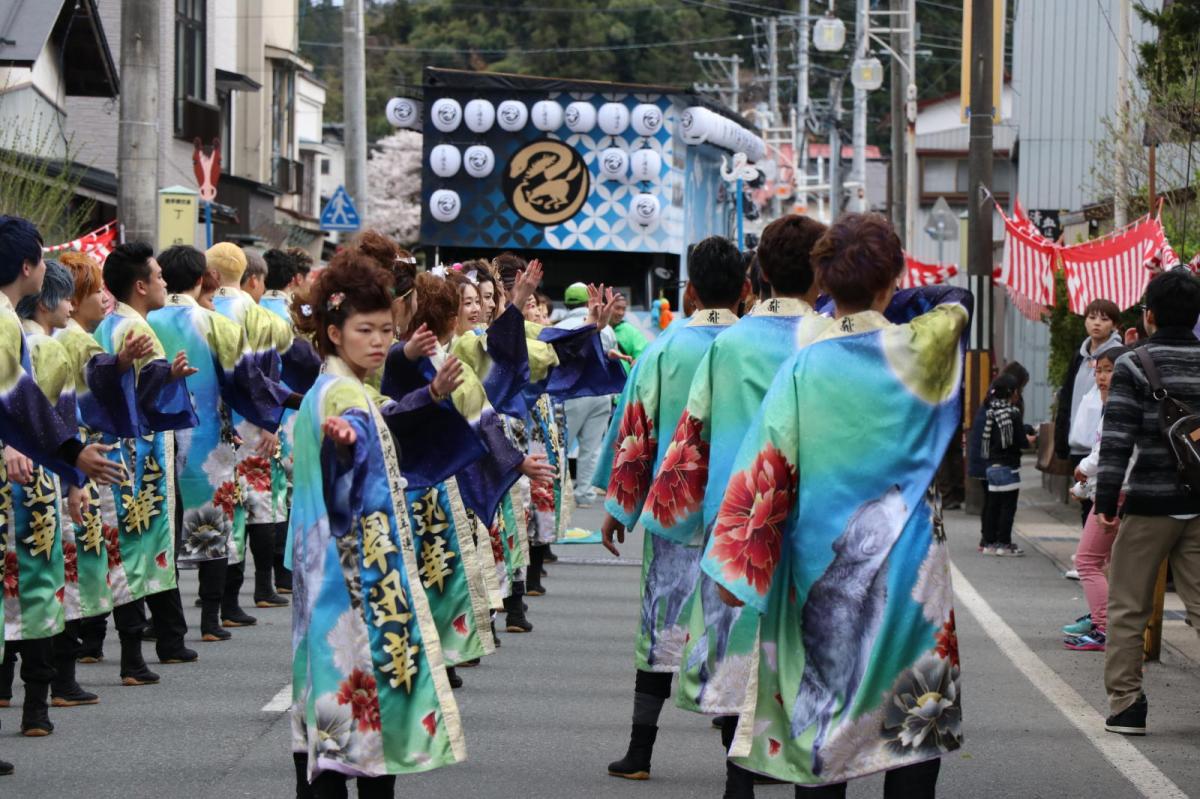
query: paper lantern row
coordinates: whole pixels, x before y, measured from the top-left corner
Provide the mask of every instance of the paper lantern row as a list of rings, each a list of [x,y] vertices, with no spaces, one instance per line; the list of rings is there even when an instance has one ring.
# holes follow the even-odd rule
[[[694,106],[686,109],[680,116],[680,136],[686,144],[697,145],[707,142],[735,152],[744,152],[752,163],[766,157],[766,146],[761,137],[734,121],[701,106]]]
[[[430,149],[429,164],[434,174],[441,178],[452,178],[462,169],[472,178],[485,178],[491,175],[495,167],[495,155],[490,147],[483,145],[473,145],[462,151],[450,144],[439,144]],[[663,165],[662,157],[655,151],[648,149],[637,150],[631,156],[623,150],[613,147],[602,151],[599,162],[601,177],[608,180],[620,180],[629,170],[636,181],[657,181]]]
[[[541,132],[557,131],[564,126],[574,133],[589,133],[598,126],[603,133],[610,136],[620,135],[631,127],[641,137],[652,137],[660,131],[664,122],[663,112],[656,105],[645,103],[637,105],[631,110],[622,103],[612,102],[602,104],[598,109],[589,102],[577,101],[564,106],[554,100],[542,100],[529,107],[519,100],[505,100],[496,105],[486,99],[472,99],[464,105],[452,98],[440,98],[432,103],[430,110],[432,125],[442,133],[454,132],[464,125],[473,133],[485,133],[495,125],[507,132],[519,132],[530,122]],[[394,127],[421,130],[423,105],[415,99],[398,97],[388,101],[386,112],[387,118]]]
[[[630,225],[640,231],[644,232],[652,228],[661,218],[661,203],[656,195],[648,193],[639,193],[633,197],[627,210],[627,219]],[[438,189],[431,193],[429,204],[429,212],[435,220],[442,223],[452,222],[460,215],[462,208],[461,196],[455,191],[447,189]]]
[[[600,176],[607,180],[618,180],[624,177],[628,169],[636,181],[658,181],[663,163],[661,156],[656,151],[649,149],[636,150],[631,154],[617,147],[611,147],[602,151],[599,156],[599,166]]]

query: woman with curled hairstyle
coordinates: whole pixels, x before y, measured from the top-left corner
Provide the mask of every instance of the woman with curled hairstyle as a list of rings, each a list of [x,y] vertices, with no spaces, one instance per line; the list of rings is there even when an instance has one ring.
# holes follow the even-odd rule
[[[359,797],[393,797],[395,775],[424,771],[464,759],[463,730],[443,667],[442,649],[412,552],[412,527],[405,498],[406,478],[436,482],[464,466],[462,454],[475,451],[474,436],[458,414],[440,403],[460,382],[452,362],[429,383],[396,401],[382,401],[363,381],[382,365],[394,338],[392,277],[366,256],[349,252],[321,272],[308,296],[315,343],[324,360],[323,370],[298,411],[294,435],[295,465],[290,557],[294,578],[293,745],[298,797],[345,797],[347,776],[357,777]]]
[[[948,287],[922,292],[904,308],[931,308],[900,325],[887,319],[904,255],[890,224],[876,215],[846,214],[834,223],[813,248],[811,259],[817,280],[834,302],[834,321],[780,369],[739,451],[700,566],[716,582],[727,605],[749,605],[761,614],[759,653],[763,664],[777,657],[777,669],[761,669],[742,724],[761,730],[735,764],[797,785],[797,799],[845,797],[847,780],[886,770],[885,796],[934,797],[941,756],[961,746],[960,662],[948,576],[948,549],[933,479],[961,415],[962,336],[970,320],[970,293]],[[772,511],[762,512],[760,496],[773,496]]]

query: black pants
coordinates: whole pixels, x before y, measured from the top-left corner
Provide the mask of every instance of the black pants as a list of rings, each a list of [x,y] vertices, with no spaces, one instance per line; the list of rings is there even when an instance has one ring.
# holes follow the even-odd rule
[[[101,655],[103,651],[103,645],[107,630],[107,621],[109,614],[105,613],[100,615],[81,619],[80,633],[82,641],[82,650],[81,654],[97,656]]]
[[[1010,544],[1017,505],[1019,490],[988,492],[983,513],[983,544],[987,546],[1006,546]]]
[[[293,753],[296,776],[296,799],[348,799],[348,777],[336,772],[327,771],[320,773],[312,783],[307,782],[307,755],[300,753]],[[394,775],[370,778],[356,778],[358,799],[393,799],[396,779]]]
[[[940,768],[940,758],[887,771],[885,776],[884,799],[934,799],[936,792],[936,783]],[[846,795],[847,782],[844,782],[812,788],[796,785],[795,794],[797,799],[843,799]]]
[[[114,625],[120,633],[140,633],[152,622],[156,636],[156,651],[160,659],[172,656],[184,647],[184,637],[188,631],[178,588],[153,594],[142,599],[116,607],[113,612]],[[150,622],[146,617],[147,606],[151,614]]]
[[[202,602],[211,602],[219,606],[224,594],[228,565],[226,557],[217,560],[203,561],[197,564],[198,578],[198,595]]]
[[[248,524],[246,531],[247,543],[254,561],[254,590],[253,594],[255,601],[266,599],[274,595],[274,575],[276,540],[276,524]]]
[[[3,669],[7,672],[14,671],[19,656],[20,664],[20,676],[23,683],[48,684],[53,680],[55,673],[53,665],[53,638],[40,639],[6,642]]]
[[[292,589],[292,575],[290,570],[285,567],[284,562],[287,541],[289,522],[285,521],[277,524],[275,532],[274,563],[274,582],[276,588]]]

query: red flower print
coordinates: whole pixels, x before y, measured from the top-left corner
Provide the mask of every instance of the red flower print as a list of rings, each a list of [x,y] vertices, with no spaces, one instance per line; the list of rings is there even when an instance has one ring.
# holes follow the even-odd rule
[[[270,462],[265,458],[257,456],[251,456],[240,462],[237,467],[237,473],[246,480],[247,484],[257,491],[269,491],[271,487],[271,469]]]
[[[235,508],[240,501],[236,484],[232,481],[227,481],[219,486],[213,497],[213,504],[223,510],[230,519],[234,517]]]
[[[768,738],[768,753],[770,757],[776,757],[779,753],[781,749],[781,742],[772,738]]]
[[[504,559],[503,548],[503,542],[501,538],[501,534],[498,524],[489,529],[489,536],[494,560],[498,563],[502,563]]]
[[[155,555],[155,562],[159,569],[166,569],[168,566],[168,554],[166,550],[164,550]]]
[[[701,438],[702,422],[685,411],[677,426],[649,492],[648,503],[654,518],[665,527],[670,526],[698,509],[703,498],[708,476],[709,444]]]
[[[118,528],[110,526],[102,526],[102,533],[106,549],[108,561],[108,568],[111,570],[121,565],[122,560],[119,543],[119,532]]]
[[[422,723],[423,725],[430,736],[436,735],[437,727],[436,711],[432,711],[422,718]]]
[[[348,678],[339,684],[338,703],[342,705],[350,705],[353,719],[358,723],[359,730],[364,732],[381,730],[381,719],[375,678],[361,669],[354,669]]]
[[[61,604],[64,602],[65,596],[65,588],[59,588],[55,593],[55,598],[58,603]]]
[[[936,635],[936,651],[939,656],[949,661],[951,665],[956,667],[960,665],[958,643],[954,613],[951,609],[949,618]]]
[[[63,545],[65,573],[65,579],[67,583],[78,583],[78,571],[77,546],[75,542],[69,541],[63,541]]]
[[[16,550],[9,550],[5,556],[5,569],[3,583],[3,593],[5,597],[16,597],[18,594],[18,562]]]
[[[554,494],[553,484],[544,482],[536,481],[530,483],[531,491],[531,499],[534,510],[538,512],[553,513],[555,509]]]
[[[452,625],[455,631],[464,636],[468,634],[467,617],[465,613],[461,614],[452,621]]]
[[[649,487],[657,448],[657,443],[653,436],[653,423],[647,416],[644,406],[638,401],[631,401],[626,407],[618,429],[617,444],[607,495],[627,512],[633,512],[641,503]]]
[[[742,579],[761,595],[766,594],[771,576],[779,560],[782,547],[782,527],[790,511],[797,483],[797,471],[777,448],[769,444],[757,455],[751,467],[732,476],[713,528],[711,556],[723,564],[723,574],[730,580]]]

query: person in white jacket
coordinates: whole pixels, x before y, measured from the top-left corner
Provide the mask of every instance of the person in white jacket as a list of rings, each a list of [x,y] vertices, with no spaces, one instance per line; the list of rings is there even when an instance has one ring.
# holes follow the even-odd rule
[[[1075,557],[1076,566],[1089,608],[1089,614],[1064,627],[1064,647],[1079,651],[1104,651],[1106,638],[1108,587],[1106,572],[1117,527],[1105,525],[1093,511],[1088,514]],[[1107,399],[1115,361],[1130,350],[1122,347],[1113,347],[1105,350],[1096,357],[1094,370],[1095,384],[1094,392],[1099,400],[1099,413],[1092,420],[1091,450],[1080,462],[1075,471],[1077,484],[1071,491],[1079,500],[1091,502],[1095,496],[1103,422],[1103,405]],[[1072,424],[1072,444],[1081,432]],[[1075,421],[1083,423],[1085,414],[1078,414]],[[1086,397],[1080,408],[1086,408]]]

